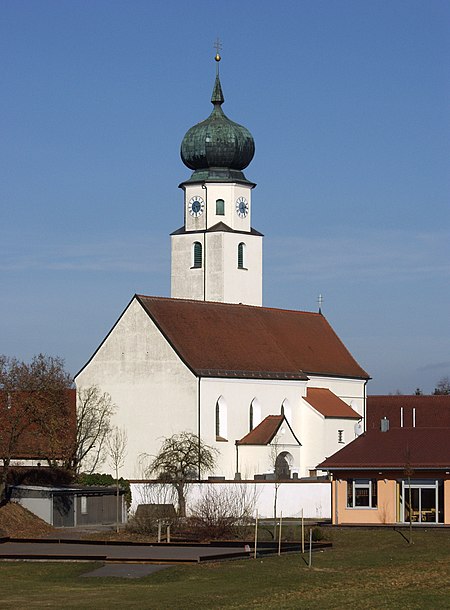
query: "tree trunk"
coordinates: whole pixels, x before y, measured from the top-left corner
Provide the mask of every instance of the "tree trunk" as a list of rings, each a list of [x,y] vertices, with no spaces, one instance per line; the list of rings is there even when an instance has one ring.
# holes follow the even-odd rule
[[[185,517],[186,515],[186,501],[184,493],[184,488],[183,484],[178,484],[176,487],[178,499],[178,516],[181,517]]]
[[[9,458],[4,458],[2,466],[0,469],[0,507],[8,501],[6,492],[7,488],[7,478],[9,470],[10,460]]]

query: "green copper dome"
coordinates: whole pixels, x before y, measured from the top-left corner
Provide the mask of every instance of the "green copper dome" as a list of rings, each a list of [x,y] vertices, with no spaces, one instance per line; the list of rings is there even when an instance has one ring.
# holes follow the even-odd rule
[[[212,113],[207,119],[190,128],[184,136],[181,146],[181,157],[184,164],[194,171],[189,182],[209,180],[230,181],[247,181],[242,171],[248,166],[254,156],[255,148],[253,137],[246,128],[230,120],[224,113],[221,106],[224,101],[219,75],[217,74],[211,100],[214,106]]]

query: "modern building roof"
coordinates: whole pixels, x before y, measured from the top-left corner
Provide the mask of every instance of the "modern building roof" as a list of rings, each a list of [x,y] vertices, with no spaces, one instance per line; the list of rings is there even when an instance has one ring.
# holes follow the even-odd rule
[[[386,432],[374,431],[366,432],[320,464],[318,468],[331,471],[344,470],[387,469],[402,470],[410,469],[415,470],[444,469],[450,470],[450,428],[394,428]]]
[[[307,396],[302,398],[307,402],[316,410],[326,418],[334,418],[361,419],[361,416],[346,403],[328,389],[324,388],[307,387]]]
[[[366,427],[367,431],[380,429],[380,421],[384,418],[388,418],[390,428],[403,427],[450,427],[450,395],[373,395],[367,397],[367,404]]]
[[[309,375],[315,375],[365,379],[369,377],[351,355],[322,314],[245,305],[135,295],[138,301],[186,365],[198,376],[213,377],[307,380]]]
[[[53,396],[49,399],[45,392],[17,392],[12,394],[0,391],[0,455],[18,460],[23,459],[43,460],[48,459],[65,459],[71,457],[75,446],[76,428],[76,389],[67,389],[64,396]],[[8,444],[12,438],[12,445]]]

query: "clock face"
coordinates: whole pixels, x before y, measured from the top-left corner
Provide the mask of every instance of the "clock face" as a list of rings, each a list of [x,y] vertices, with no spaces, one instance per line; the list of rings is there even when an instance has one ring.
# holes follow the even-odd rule
[[[198,217],[203,213],[205,205],[204,200],[199,196],[195,196],[190,199],[188,206],[188,209],[191,216],[196,217]]]
[[[249,208],[247,200],[243,197],[239,197],[236,201],[236,211],[237,213],[240,218],[244,218],[248,215]]]

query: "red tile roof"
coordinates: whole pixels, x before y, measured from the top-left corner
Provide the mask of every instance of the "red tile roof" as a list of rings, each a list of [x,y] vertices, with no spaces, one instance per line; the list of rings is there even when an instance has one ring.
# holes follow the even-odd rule
[[[48,410],[48,404],[45,395],[29,398],[27,392],[17,393],[10,400],[5,392],[0,392],[0,456],[10,457],[17,460],[24,459],[44,460],[49,459],[65,459],[71,457],[75,445],[76,427],[76,391],[68,388],[65,400],[54,404],[53,416]],[[29,409],[40,407],[48,413],[48,421],[42,423],[29,421]],[[13,436],[16,430],[20,430],[17,440],[13,445],[8,447],[8,442]]]
[[[413,409],[415,409],[415,427],[450,427],[450,395],[373,395],[367,397],[367,407],[366,430],[380,430],[380,422],[383,417],[389,419],[390,428],[401,426],[401,409],[403,406],[403,427],[413,427]]]
[[[269,415],[257,426],[240,440],[236,441],[236,444],[241,445],[267,445],[272,441],[285,418],[283,415]]]
[[[389,469],[404,470],[408,464],[413,469],[450,469],[450,428],[394,428],[387,432],[371,431],[360,436],[320,464],[318,468],[328,470]]]
[[[315,409],[325,417],[331,418],[361,419],[361,416],[346,403],[328,389],[322,388],[317,388],[307,387],[307,396],[303,398]]]
[[[326,375],[365,379],[369,376],[358,364],[321,314],[244,305],[142,296],[135,295],[139,302],[181,358],[194,373],[201,376],[285,379],[307,379],[308,374]]]

